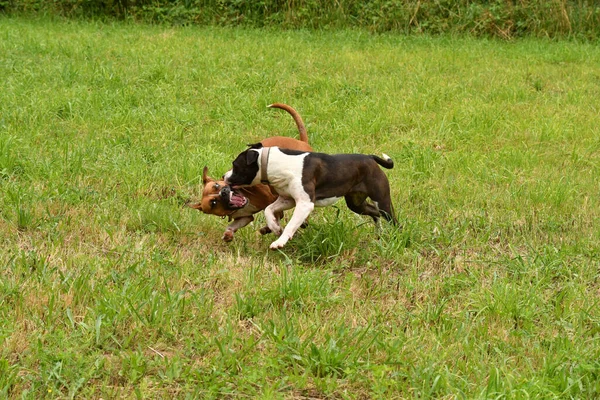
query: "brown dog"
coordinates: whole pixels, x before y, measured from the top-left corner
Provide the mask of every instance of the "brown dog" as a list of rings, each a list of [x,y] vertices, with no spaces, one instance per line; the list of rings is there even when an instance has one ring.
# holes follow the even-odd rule
[[[208,169],[205,165],[203,172],[203,183],[204,187],[201,202],[189,206],[205,213],[228,218],[231,222],[227,227],[221,239],[228,242],[233,240],[234,234],[237,230],[247,225],[254,220],[254,214],[263,210],[277,199],[278,195],[267,185],[259,185],[245,188],[233,189],[224,180],[216,180],[208,176]],[[267,107],[283,109],[293,117],[299,132],[300,140],[287,137],[277,136],[264,139],[260,143],[266,147],[277,147],[309,152],[313,149],[309,146],[307,132],[301,117],[292,107],[278,102]],[[266,226],[260,229],[261,234],[269,233],[270,229]],[[281,212],[277,217],[281,219]]]

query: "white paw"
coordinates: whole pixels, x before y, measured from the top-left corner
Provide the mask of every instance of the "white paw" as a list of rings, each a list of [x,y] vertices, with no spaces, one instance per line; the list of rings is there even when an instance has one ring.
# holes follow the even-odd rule
[[[277,236],[279,236],[282,234],[283,230],[283,228],[277,223],[269,223],[269,221],[266,222],[268,222],[267,224],[272,233],[273,233]]]
[[[288,240],[287,237],[283,236],[280,237],[280,238],[272,243],[271,242],[270,249],[272,249],[273,250],[283,248],[285,244],[286,244]]]

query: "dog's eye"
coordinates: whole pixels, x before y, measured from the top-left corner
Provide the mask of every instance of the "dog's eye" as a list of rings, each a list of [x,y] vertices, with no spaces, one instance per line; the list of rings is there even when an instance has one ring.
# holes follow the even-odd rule
[[[209,202],[211,208],[214,208],[217,204],[217,200],[211,200],[210,203]]]
[[[220,185],[219,184],[215,184],[214,187],[214,188],[218,190],[220,187]]]

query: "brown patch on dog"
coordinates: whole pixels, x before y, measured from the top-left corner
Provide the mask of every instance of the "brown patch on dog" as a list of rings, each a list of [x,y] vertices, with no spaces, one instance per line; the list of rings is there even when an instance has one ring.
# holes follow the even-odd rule
[[[251,187],[232,189],[224,180],[216,180],[208,175],[208,167],[204,166],[202,179],[203,185],[202,197],[199,203],[188,204],[191,208],[199,210],[206,214],[210,214],[222,217],[227,217],[233,221],[224,232],[223,240],[228,242],[232,240],[236,230],[253,220],[252,214],[263,210],[270,204],[276,200],[279,195],[267,185],[259,185]],[[308,136],[302,119],[296,110],[289,106],[281,103],[274,103],[267,107],[284,109],[293,117],[298,129],[300,140],[288,137],[278,136],[266,138],[260,142],[266,147],[277,147],[311,152],[312,148],[308,143]],[[260,230],[261,235],[271,231],[265,227]],[[281,217],[283,213],[279,213],[277,217]],[[238,225],[234,222],[238,220]]]

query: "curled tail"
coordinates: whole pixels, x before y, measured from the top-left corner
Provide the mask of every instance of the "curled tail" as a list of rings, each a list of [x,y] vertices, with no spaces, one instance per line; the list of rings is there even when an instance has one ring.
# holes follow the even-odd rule
[[[394,163],[392,159],[387,155],[383,152],[383,158],[381,158],[375,155],[371,155],[371,159],[372,157],[378,164],[387,169],[391,169],[394,167]]]
[[[300,137],[300,141],[308,143],[308,138],[307,131],[304,124],[302,119],[298,112],[295,109],[288,105],[280,103],[275,103],[267,106],[273,108],[278,108],[287,111],[291,115],[295,122],[297,126],[299,133]]]

